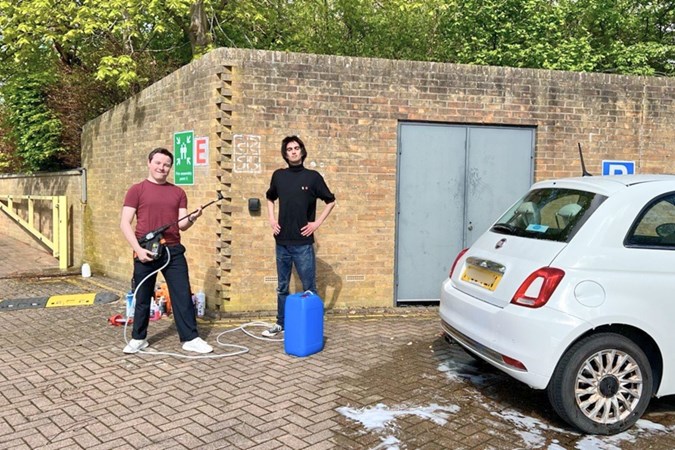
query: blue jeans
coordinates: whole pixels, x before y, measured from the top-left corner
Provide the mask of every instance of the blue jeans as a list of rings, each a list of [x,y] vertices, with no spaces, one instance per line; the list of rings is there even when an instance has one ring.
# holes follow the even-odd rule
[[[289,285],[293,266],[294,264],[303,287],[303,291],[309,290],[315,293],[317,292],[316,283],[316,265],[314,248],[312,244],[293,246],[276,244],[276,251],[277,277],[278,278],[277,295],[277,324],[284,326],[284,314],[286,299],[289,294]]]

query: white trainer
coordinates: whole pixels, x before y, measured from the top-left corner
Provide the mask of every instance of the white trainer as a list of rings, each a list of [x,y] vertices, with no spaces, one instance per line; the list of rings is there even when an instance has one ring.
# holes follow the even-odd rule
[[[205,354],[213,351],[213,348],[209,344],[199,337],[198,337],[191,340],[183,343],[182,349],[187,351]]]
[[[146,339],[131,339],[127,344],[123,350],[124,354],[132,354],[136,353],[141,350],[146,348],[149,345]]]

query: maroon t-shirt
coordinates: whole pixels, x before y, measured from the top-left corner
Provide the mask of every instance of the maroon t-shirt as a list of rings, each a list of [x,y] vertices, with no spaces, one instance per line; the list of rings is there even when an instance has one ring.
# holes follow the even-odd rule
[[[179,208],[187,208],[187,197],[183,189],[170,183],[158,184],[146,180],[134,185],[127,191],[124,201],[124,206],[136,209],[136,220],[135,234],[138,239],[160,227],[177,221],[179,217]],[[163,234],[167,245],[175,245],[180,243],[180,231],[177,224],[172,224]]]

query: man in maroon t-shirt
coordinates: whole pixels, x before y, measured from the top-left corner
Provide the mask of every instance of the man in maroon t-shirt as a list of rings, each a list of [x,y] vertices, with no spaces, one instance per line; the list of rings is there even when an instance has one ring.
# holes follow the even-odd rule
[[[136,353],[149,345],[146,339],[150,315],[150,305],[158,272],[161,271],[167,283],[177,330],[184,350],[200,353],[210,353],[214,349],[199,337],[191,294],[185,248],[180,242],[180,232],[189,229],[201,214],[201,208],[189,216],[187,209],[187,197],[183,189],[166,181],[173,164],[173,156],[166,148],[158,148],[149,153],[148,160],[148,176],[146,180],[134,185],[127,191],[121,215],[120,227],[135,255],[133,281],[136,287],[134,316],[132,338],[123,350],[124,353]],[[165,243],[165,249],[158,258],[152,251],[142,247],[138,240],[152,231],[170,223],[174,223],[163,232]],[[135,217],[136,221],[135,231],[132,226]]]

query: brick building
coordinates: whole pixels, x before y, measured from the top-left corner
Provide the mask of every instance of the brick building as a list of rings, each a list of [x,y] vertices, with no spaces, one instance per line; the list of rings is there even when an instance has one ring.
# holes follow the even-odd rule
[[[585,149],[586,166],[598,175],[601,160],[635,160],[638,172],[673,172],[672,148],[675,137],[675,80],[668,79],[388,60],[230,49],[219,49],[186,66],[86,125],[83,135],[83,165],[87,170],[87,202],[81,211],[85,231],[82,257],[97,271],[125,279],[131,275],[130,252],[119,230],[119,213],[126,188],[146,177],[146,154],[156,146],[173,147],[174,133],[189,130],[196,136],[208,138],[208,165],[194,167],[194,185],[184,186],[192,209],[215,198],[218,190],[226,197],[217,207],[211,207],[191,230],[184,234],[194,291],[205,290],[209,309],[228,311],[274,310],[276,279],[273,239],[266,218],[264,195],[274,169],[285,166],[280,154],[280,141],[285,135],[298,134],[305,140],[309,155],[304,165],[321,172],[337,198],[337,208],[317,233],[318,286],[328,308],[392,306],[396,300],[398,258],[397,205],[402,124],[462,126],[480,130],[484,126],[531,130],[534,159],[525,181],[580,174],[577,143]],[[263,206],[259,213],[248,209],[251,198],[259,198]],[[409,149],[425,159],[425,146]],[[509,178],[508,154],[504,166],[504,177]],[[446,255],[450,265],[455,253]],[[493,217],[502,211],[487,211]]]

